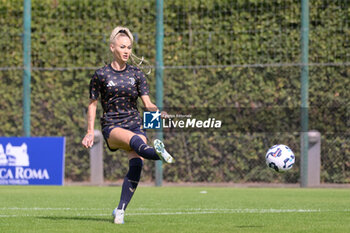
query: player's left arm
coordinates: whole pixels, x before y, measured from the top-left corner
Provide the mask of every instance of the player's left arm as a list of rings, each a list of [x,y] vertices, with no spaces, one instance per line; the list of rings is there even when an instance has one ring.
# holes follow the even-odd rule
[[[149,95],[142,95],[141,98],[142,101],[144,106],[147,111],[159,111],[158,107],[154,104],[153,103],[150,98]],[[161,114],[162,117],[164,117],[168,115],[165,111],[162,111]]]
[[[154,104],[153,103],[150,98],[149,95],[142,95],[141,98],[142,101],[144,106],[145,107],[147,111],[157,111],[158,109],[156,105]]]

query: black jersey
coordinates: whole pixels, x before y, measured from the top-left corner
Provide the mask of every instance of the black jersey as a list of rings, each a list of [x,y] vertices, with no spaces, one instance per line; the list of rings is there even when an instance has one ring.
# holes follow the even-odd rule
[[[139,69],[133,66],[127,64],[125,69],[121,71],[118,71],[112,68],[111,64],[97,70],[96,70],[90,81],[90,99],[97,100],[100,95],[103,111],[103,115],[101,118],[101,122],[102,128],[107,127],[117,126],[128,129],[132,129],[141,126],[142,121],[137,108],[137,100],[139,96],[145,95],[149,95],[149,90],[144,73]]]

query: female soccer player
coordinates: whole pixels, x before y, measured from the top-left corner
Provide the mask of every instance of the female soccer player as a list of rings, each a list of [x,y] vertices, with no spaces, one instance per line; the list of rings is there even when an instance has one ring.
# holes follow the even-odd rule
[[[160,140],[156,139],[153,147],[147,145],[146,133],[141,127],[142,120],[137,108],[137,99],[140,97],[145,108],[149,111],[158,111],[158,108],[151,101],[149,95],[149,90],[144,73],[136,66],[129,65],[127,62],[130,58],[136,57],[132,52],[133,36],[128,28],[122,27],[116,27],[112,32],[110,38],[110,50],[113,54],[114,60],[109,64],[100,69],[96,70],[90,81],[90,102],[88,108],[88,127],[87,132],[82,141],[84,147],[88,148],[93,145],[94,135],[94,124],[96,113],[97,101],[100,96],[103,110],[103,115],[101,118],[101,124],[102,132],[108,147],[111,151],[122,149],[128,152],[129,164],[129,170],[124,179],[119,206],[113,211],[114,223],[119,224],[124,224],[124,212],[134,193],[139,182],[144,159],[155,160],[161,159],[163,162],[170,163],[174,161],[172,156],[164,149],[164,145]]]

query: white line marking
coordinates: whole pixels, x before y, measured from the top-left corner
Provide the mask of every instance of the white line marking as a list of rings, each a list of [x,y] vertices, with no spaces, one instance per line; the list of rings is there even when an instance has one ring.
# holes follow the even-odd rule
[[[0,210],[26,210],[33,211],[50,210],[75,210],[79,211],[83,210],[109,210],[112,208],[67,208],[60,208],[42,207],[2,207]]]
[[[306,213],[329,212],[350,212],[350,209],[336,210],[307,209],[218,209],[220,208],[210,209],[193,208],[185,209],[158,209],[154,209],[141,208],[137,209],[131,209],[126,215],[130,216],[151,215],[189,215],[212,214],[228,214],[251,213]],[[51,211],[51,213],[43,215],[43,214],[39,212],[41,215],[31,214],[4,214],[0,215],[0,218],[17,217],[47,217],[52,216],[59,217],[59,213],[55,212],[58,211],[74,210],[77,211],[92,211],[95,213],[88,214],[84,213],[70,214],[70,216],[84,217],[85,216],[111,216],[111,214],[103,213],[96,213],[95,210],[101,211],[112,210],[109,208],[50,208],[34,207],[30,208],[12,207],[2,207],[0,210],[11,210],[30,211]],[[135,211],[141,211],[146,211],[144,212],[132,212]]]
[[[254,209],[236,209],[226,210],[222,209],[224,210],[208,210],[189,212],[181,212],[183,211],[177,212],[161,212],[155,213],[157,212],[151,213],[128,213],[125,215],[180,215],[191,214],[195,215],[200,214],[226,214],[245,213],[286,213],[301,212],[299,213],[306,212],[322,212],[319,210],[305,210],[301,209],[297,210],[287,210],[267,209],[260,209],[262,210]]]

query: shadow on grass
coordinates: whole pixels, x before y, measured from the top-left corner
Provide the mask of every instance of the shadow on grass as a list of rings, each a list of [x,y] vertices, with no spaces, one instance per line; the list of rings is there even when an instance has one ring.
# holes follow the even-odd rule
[[[70,217],[66,216],[42,216],[40,217],[36,217],[40,219],[59,221],[64,220],[70,220],[87,221],[92,221],[103,222],[107,222],[111,223],[113,222],[111,218],[106,219],[108,218],[92,217],[87,217],[81,216],[83,217],[74,216]]]

